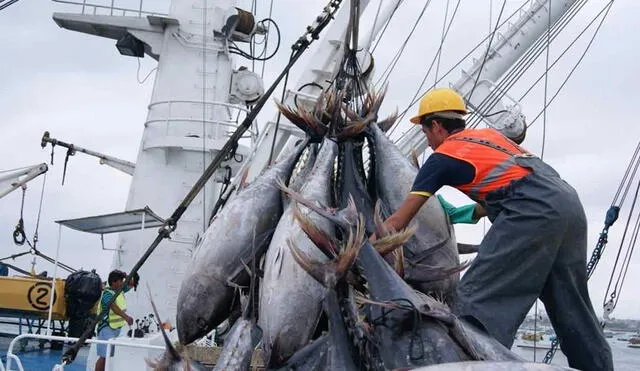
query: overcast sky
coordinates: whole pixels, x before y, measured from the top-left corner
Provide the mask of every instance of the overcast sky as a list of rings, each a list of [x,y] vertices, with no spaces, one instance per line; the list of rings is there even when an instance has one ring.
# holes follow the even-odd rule
[[[140,85],[136,78],[138,63],[134,58],[119,55],[113,41],[60,29],[50,18],[53,11],[74,11],[57,3],[24,0],[0,12],[0,99],[2,151],[0,171],[49,162],[50,148],[40,149],[40,138],[46,129],[53,137],[130,161],[135,161],[153,85],[153,76]],[[637,67],[640,26],[637,21],[640,2],[618,1],[614,5],[588,54],[547,112],[545,152],[544,157],[580,194],[589,218],[589,255],[595,243],[606,212],[640,135],[634,112],[640,99]],[[97,159],[78,154],[69,160],[65,185],[61,186],[65,150],[56,147],[54,163],[47,174],[39,232],[39,250],[54,257],[58,239],[57,220],[123,211],[131,177],[111,168],[99,165]],[[446,0],[433,0],[389,80],[389,92],[382,111],[390,113],[396,108],[406,108],[439,45]],[[490,31],[489,15],[495,24],[502,0],[482,1],[462,1],[444,46],[439,72],[440,77]],[[275,1],[273,16],[283,33],[282,45],[277,57],[267,64],[264,83],[267,87],[286,62],[291,44],[318,13],[326,0],[303,1]],[[76,268],[95,269],[105,279],[110,267],[112,252],[102,250],[99,237],[65,229],[61,237],[60,260]],[[374,54],[378,75],[385,69],[422,9],[424,1],[410,0],[399,9]],[[589,285],[596,313],[602,314],[602,301],[629,208],[610,232],[610,244]],[[16,191],[0,200],[0,257],[24,251],[24,247],[15,247],[10,236],[19,217],[21,192]],[[591,1],[550,47],[550,60],[554,60],[607,1]],[[640,280],[640,256],[635,255],[615,316],[640,318],[640,300],[634,296],[634,283]],[[578,59],[594,29],[590,29],[549,75],[549,96],[553,95]],[[44,176],[29,183],[24,210],[25,226],[30,239],[33,235]],[[543,106],[543,85],[539,84],[522,103],[525,114],[532,120]],[[517,99],[544,70],[544,55],[510,92]],[[530,130],[524,146],[537,154],[541,152],[543,126],[541,118]],[[458,227],[458,240],[465,242],[480,243],[484,223],[474,226]],[[458,205],[470,201],[457,191],[444,190],[445,196]],[[141,60],[141,78],[156,66],[156,62],[147,57]],[[372,1],[361,27],[370,25],[378,1]],[[28,269],[32,258],[22,257],[8,263]],[[524,1],[507,1],[503,17],[515,10]],[[296,81],[307,61],[304,57],[292,72],[291,81]],[[268,1],[259,5],[257,19],[268,17]],[[261,123],[273,115],[275,109],[270,105],[260,116]],[[37,259],[36,271],[48,270],[52,274],[53,267]],[[441,85],[453,82],[461,75],[457,68]],[[114,248],[116,236],[105,236],[106,248]],[[157,10],[165,10],[167,1],[152,2]],[[135,9],[137,1],[120,1],[131,6]],[[450,1],[449,18],[456,1]],[[239,60],[237,64],[252,65],[248,61]],[[434,72],[427,81],[433,84]],[[249,8],[246,0],[239,5]],[[463,66],[470,67],[470,59]]]

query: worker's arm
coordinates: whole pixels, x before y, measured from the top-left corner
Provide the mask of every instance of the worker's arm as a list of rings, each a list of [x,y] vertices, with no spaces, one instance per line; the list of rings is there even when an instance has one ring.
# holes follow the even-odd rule
[[[485,209],[481,204],[477,203],[476,202],[474,210],[473,217],[476,220],[478,220],[483,217],[487,216],[487,213]]]
[[[113,312],[120,316],[130,325],[133,323],[133,318],[129,316],[123,311],[114,303],[110,305],[110,307]]]
[[[428,196],[409,194],[397,210],[388,218],[384,222],[384,224],[387,229],[391,229],[397,231],[401,230],[407,227],[416,214],[428,199]],[[371,237],[375,240],[375,235]]]

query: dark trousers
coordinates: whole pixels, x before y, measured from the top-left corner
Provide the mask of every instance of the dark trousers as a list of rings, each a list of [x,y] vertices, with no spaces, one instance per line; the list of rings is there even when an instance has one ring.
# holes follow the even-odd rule
[[[540,298],[544,303],[558,338],[562,350],[569,360],[570,367],[582,370],[613,370],[611,350],[604,336],[592,306],[587,288],[586,265],[587,243],[587,223],[583,208],[576,192],[542,161],[535,159],[526,159],[526,165],[533,169],[534,173],[502,189],[487,195],[486,208],[493,224],[481,244],[476,258],[462,278],[457,290],[455,310],[460,317],[471,317],[482,324],[489,333],[508,348],[512,346],[516,332],[536,299]]]

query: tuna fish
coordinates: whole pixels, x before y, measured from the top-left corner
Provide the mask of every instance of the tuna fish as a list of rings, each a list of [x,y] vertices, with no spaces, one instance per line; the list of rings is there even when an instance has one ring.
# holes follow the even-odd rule
[[[435,197],[431,197],[414,218],[414,223],[417,227],[416,235],[406,244],[404,253],[407,263],[405,279],[417,289],[425,293],[430,293],[443,296],[449,302],[454,293],[460,275],[454,271],[465,267],[460,265],[454,229],[442,207]],[[376,161],[376,179],[378,196],[388,214],[394,212],[401,204],[409,193],[418,171],[393,143],[388,139],[377,125],[369,125]],[[426,281],[420,272],[434,268],[442,268],[446,277],[435,281]],[[388,174],[394,174],[391,178]]]
[[[368,284],[368,317],[379,345],[378,350],[386,368],[391,369],[470,360],[521,360],[518,356],[511,352],[490,336],[453,315],[446,305],[427,295],[415,291],[399,277],[390,265],[381,257],[368,240],[363,239],[358,261]],[[332,220],[346,230],[360,229],[353,226],[353,212],[344,214],[322,208],[283,186],[289,196]],[[426,269],[423,274],[427,279],[429,273]],[[321,245],[322,241],[313,240]]]
[[[255,240],[259,243],[258,249],[263,251],[268,245],[270,233],[275,229],[282,213],[282,196],[275,181],[289,178],[297,160],[307,144],[306,140],[297,145],[290,154],[267,170],[253,182],[233,197],[211,223],[203,237],[200,249],[194,254],[192,268],[182,283],[177,302],[177,324],[179,339],[182,344],[188,344],[208,333],[227,318],[232,308],[232,302],[238,286],[248,286],[249,278],[241,262],[249,260]]]
[[[291,255],[290,244],[295,244],[299,249],[320,259],[326,259],[302,231],[294,214],[295,209],[289,204],[278,225],[265,257],[264,270],[264,277],[261,283],[261,290],[259,310],[259,323],[264,331],[263,344],[266,363],[271,367],[279,365],[309,342],[314,332],[321,314],[321,301],[324,291],[321,285],[299,266]],[[313,168],[308,174],[300,191],[306,197],[327,205],[331,199],[331,183],[330,178],[334,161],[337,153],[337,147],[334,141],[325,139],[319,151]],[[331,234],[332,223],[314,213],[310,216],[321,230]],[[303,210],[304,214],[309,210]]]

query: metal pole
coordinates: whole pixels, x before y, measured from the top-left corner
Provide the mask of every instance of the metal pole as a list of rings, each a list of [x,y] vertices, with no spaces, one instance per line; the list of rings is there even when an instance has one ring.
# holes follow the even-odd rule
[[[55,299],[55,288],[57,273],[58,264],[58,260],[61,242],[61,229],[63,225],[59,224],[59,229],[56,253],[54,261],[54,269],[52,282],[51,287],[51,291],[49,303],[48,320],[47,331],[47,335],[51,335],[51,324],[52,312]]]

